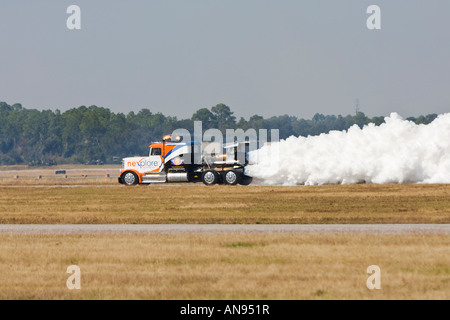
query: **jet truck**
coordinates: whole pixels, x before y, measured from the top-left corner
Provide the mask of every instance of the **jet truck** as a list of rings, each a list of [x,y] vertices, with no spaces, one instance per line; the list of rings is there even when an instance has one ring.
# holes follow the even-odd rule
[[[248,142],[237,142],[222,146],[211,142],[197,142],[191,141],[183,142],[182,137],[176,137],[173,140],[171,135],[164,137],[161,142],[153,142],[149,147],[149,155],[144,157],[131,157],[122,159],[122,168],[118,179],[119,183],[129,186],[139,184],[161,183],[172,182],[202,182],[207,185],[222,184],[234,185],[238,184],[245,185],[249,185],[253,179],[245,174],[245,167],[248,163]]]

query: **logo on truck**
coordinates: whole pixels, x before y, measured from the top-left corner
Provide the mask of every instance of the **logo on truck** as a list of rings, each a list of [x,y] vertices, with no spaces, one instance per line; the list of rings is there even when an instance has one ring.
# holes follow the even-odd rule
[[[160,166],[160,162],[155,160],[143,159],[139,160],[141,161],[128,161],[127,164],[128,167],[135,167],[137,166],[142,168],[143,167],[158,167]]]

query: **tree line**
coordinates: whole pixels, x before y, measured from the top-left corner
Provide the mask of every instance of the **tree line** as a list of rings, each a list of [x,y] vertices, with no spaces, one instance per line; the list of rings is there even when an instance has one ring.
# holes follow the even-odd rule
[[[20,164],[37,165],[50,165],[58,163],[73,163],[90,164],[113,163],[119,162],[122,157],[148,154],[149,142],[161,140],[162,136],[182,127],[193,133],[194,121],[202,121],[203,129],[218,128],[223,132],[227,129],[279,129],[280,139],[285,139],[291,135],[298,136],[318,135],[333,130],[346,130],[355,124],[361,127],[369,123],[379,125],[384,122],[384,117],[369,118],[362,112],[352,115],[342,116],[315,114],[312,119],[302,119],[294,116],[284,115],[267,118],[257,115],[252,116],[248,120],[243,118],[238,120],[228,105],[219,104],[210,108],[202,108],[196,111],[190,119],[180,119],[160,113],[153,113],[148,109],[142,109],[138,112],[115,113],[106,108],[95,106],[82,106],[62,112],[58,111],[29,109],[23,108],[21,104],[10,105],[0,101],[0,165]],[[436,113],[416,118],[407,118],[417,124],[428,124],[436,118]]]

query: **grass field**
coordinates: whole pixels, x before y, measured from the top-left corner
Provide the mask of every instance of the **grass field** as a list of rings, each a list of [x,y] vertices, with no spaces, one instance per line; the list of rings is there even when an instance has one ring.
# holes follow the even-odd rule
[[[48,185],[89,185],[108,184],[113,185],[117,183],[117,177],[120,171],[120,166],[116,165],[104,165],[100,166],[94,165],[61,165],[49,167],[30,167],[21,165],[15,166],[0,166],[0,186],[25,186]],[[60,174],[55,174],[58,170]],[[61,171],[66,172],[61,175]]]
[[[450,272],[449,237],[441,235],[272,235],[256,235],[235,234],[231,235],[138,235],[66,236],[46,235],[22,236],[0,235],[0,299],[287,299],[450,299]],[[81,272],[81,290],[68,290],[65,283],[69,276],[66,271],[69,265],[79,265]],[[371,265],[378,265],[381,270],[381,290],[370,290],[366,287],[367,269]]]
[[[278,224],[351,223],[450,223],[450,185],[375,185],[371,184],[349,185],[280,187],[258,186],[217,186],[207,187],[200,183],[192,184],[187,183],[128,187],[117,185],[107,185],[76,187],[0,187],[0,223],[41,224],[87,224],[100,223],[117,224],[126,223],[131,224],[194,223],[261,224],[274,223]]]
[[[450,240],[448,235],[430,234],[375,235],[353,234],[236,234],[113,235],[0,235],[0,299],[379,299],[450,299]],[[450,223],[450,185],[376,185],[372,184],[282,187],[260,186],[217,186],[207,187],[202,184],[169,184],[128,187],[117,185],[114,173],[108,179],[107,172],[117,168],[72,167],[66,177],[56,176],[54,170],[32,171],[21,168],[0,168],[0,224],[152,224],[193,223],[245,224],[422,223]],[[68,290],[66,268],[77,264],[81,269],[82,290]],[[371,264],[381,267],[381,290],[370,290],[366,287],[367,269]]]

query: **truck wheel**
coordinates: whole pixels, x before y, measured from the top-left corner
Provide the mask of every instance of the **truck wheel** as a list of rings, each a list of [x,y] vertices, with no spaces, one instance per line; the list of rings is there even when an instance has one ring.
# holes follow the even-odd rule
[[[127,172],[122,175],[122,180],[125,185],[129,186],[136,185],[139,181],[139,180],[136,174],[132,172]]]
[[[229,170],[224,173],[224,182],[229,185],[235,185],[239,183],[241,179],[241,173],[234,170]]]
[[[205,185],[212,185],[218,183],[219,179],[219,176],[217,172],[213,170],[208,170],[202,173],[202,180]]]
[[[250,176],[244,175],[241,177],[241,181],[238,183],[241,185],[250,185],[252,182],[253,178]]]

